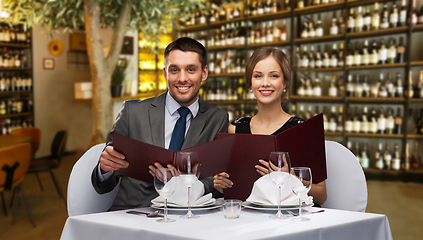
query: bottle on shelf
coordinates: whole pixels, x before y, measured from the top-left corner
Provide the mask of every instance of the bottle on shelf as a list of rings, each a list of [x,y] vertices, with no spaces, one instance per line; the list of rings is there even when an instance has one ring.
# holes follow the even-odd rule
[[[404,162],[402,164],[402,169],[406,170],[404,171],[409,171],[410,167],[410,159],[409,148],[409,144],[407,141],[405,151]]]
[[[280,32],[280,40],[283,41],[287,41],[288,37],[288,31],[286,25],[286,20],[283,20],[282,22],[282,26]]]
[[[406,85],[404,92],[404,96],[407,98],[413,98],[414,96],[414,89],[412,76],[412,72],[410,69],[409,74],[409,79]]]
[[[397,4],[394,2],[392,6],[392,9],[389,16],[390,27],[393,28],[398,26],[399,22],[399,10]]]
[[[403,37],[400,37],[400,39],[399,43],[397,47],[397,53],[396,62],[399,63],[403,63],[404,61],[405,53],[406,49],[403,42]]]
[[[374,8],[372,14],[372,22],[371,29],[374,30],[378,30],[380,27],[380,20],[381,22],[379,11],[379,3],[376,2],[374,5]]]
[[[348,76],[348,80],[346,86],[346,96],[350,97],[354,96],[354,87],[352,74],[349,74]]]
[[[337,20],[336,16],[336,12],[334,10],[333,14],[332,23],[330,29],[330,35],[335,35],[339,34],[339,29]]]
[[[368,110],[367,106],[364,106],[363,109],[363,113],[362,111],[360,122],[361,120],[360,128],[360,132],[364,133],[368,133],[369,131],[369,123]]]
[[[371,113],[369,123],[369,132],[374,134],[377,133],[378,129],[378,121],[376,113],[376,110],[373,108],[371,108]]]
[[[346,24],[344,18],[344,12],[342,9],[339,17],[338,26],[338,34],[340,34],[344,35],[346,32]]]
[[[413,108],[409,108],[408,112],[407,125],[408,132],[406,133],[411,134],[415,134],[417,133],[417,129],[416,124],[414,120],[414,113]]]
[[[360,48],[360,43],[358,42],[356,42],[354,50],[353,63],[353,65],[358,66],[361,64],[361,58],[362,52]]]
[[[406,0],[402,0],[401,7],[399,11],[399,26],[406,26],[407,22],[407,11]]]
[[[384,74],[382,73],[380,73],[380,77],[378,83],[378,88],[379,86],[378,93],[378,97],[382,97],[384,98],[388,96],[388,94],[385,83],[384,82]]]
[[[352,66],[354,62],[354,53],[352,49],[352,43],[349,43],[348,48],[347,54],[345,62],[346,66]]]
[[[355,24],[354,22],[355,30],[353,31],[357,32],[361,32],[363,31],[364,21],[363,15],[362,12],[362,6],[359,6],[357,12],[356,16],[355,17]]]
[[[347,26],[347,32],[349,33],[353,33],[355,30],[355,22],[354,9],[352,8],[350,8],[348,17]]]
[[[320,45],[317,46],[317,51],[315,55],[315,68],[322,68],[323,64],[323,62],[321,50]]]
[[[353,128],[353,117],[351,112],[351,108],[347,108],[347,113],[345,121],[345,128],[344,126],[345,132],[351,133]]]
[[[337,44],[335,43],[332,44],[332,49],[330,59],[330,67],[337,67],[338,65],[338,57]]]
[[[419,76],[417,84],[416,92],[414,93],[415,97],[419,98],[423,98],[423,70],[420,70],[419,72]]]
[[[413,153],[410,160],[410,169],[416,170],[420,168],[421,166],[421,158],[419,154],[418,153],[418,141],[415,141],[414,144],[414,148]]]
[[[416,5],[416,0],[413,0],[413,4],[411,10],[410,8],[410,12],[409,12],[407,21],[408,25],[416,25],[418,22],[418,13]]]
[[[319,78],[318,77],[317,72],[316,74],[313,85],[313,96],[319,97],[322,96],[322,90]]]
[[[337,127],[337,123],[336,108],[337,107],[333,106],[331,108],[331,113],[329,117],[329,121],[328,130],[331,132],[336,132]]]
[[[381,44],[378,52],[379,54],[379,64],[386,64],[387,62],[388,54],[388,50],[385,44],[385,41],[383,37],[381,40]]]
[[[394,157],[393,157],[391,166],[393,170],[401,170],[401,164],[400,153],[398,144],[395,144],[394,147]]]
[[[323,54],[322,66],[325,68],[329,68],[330,66],[330,60],[329,47],[326,43],[325,46]]]
[[[377,120],[378,128],[378,133],[381,134],[385,134],[386,130],[386,119],[383,113],[383,109],[381,107],[379,111],[379,116]]]
[[[372,22],[372,17],[370,12],[370,8],[368,5],[366,8],[366,11],[363,17],[363,31],[369,31],[371,30]]]
[[[363,86],[360,79],[360,75],[358,74],[355,75],[354,93],[354,97],[362,97],[363,90]]]
[[[387,63],[391,64],[396,62],[397,56],[397,49],[395,43],[395,39],[392,37],[391,36],[389,47],[387,53]]]
[[[388,72],[387,77],[387,79],[385,83],[385,87],[387,90],[389,98],[390,97],[395,97],[395,89],[396,91],[394,84],[394,83],[391,79],[391,74],[392,73]]]
[[[376,40],[373,40],[372,45],[372,47],[370,53],[370,63],[374,65],[378,64],[379,62],[379,55],[378,48],[379,50]]]
[[[383,11],[382,9],[381,16],[380,21],[381,19],[380,25],[380,29],[385,29],[389,28],[390,25],[389,20],[389,14],[390,16],[388,9],[387,4],[384,4]]]
[[[309,64],[309,68],[313,68],[317,67],[315,65],[316,61],[315,63],[316,60],[314,52],[314,45],[312,45],[310,51],[308,52]]]
[[[378,169],[383,169],[384,167],[383,154],[384,156],[383,151],[383,146],[381,142],[379,142],[378,149],[375,153],[375,167]]]
[[[324,33],[322,25],[321,20],[320,14],[318,14],[318,17],[315,30],[315,36],[318,37],[322,37]]]
[[[307,49],[307,46],[303,46],[303,48],[301,60],[301,68],[308,68],[309,66],[309,57]]]
[[[383,156],[384,163],[385,169],[390,170],[391,168],[392,159],[392,155],[390,150],[390,146],[387,142],[386,144],[386,148],[384,153]]]
[[[403,120],[401,112],[401,108],[399,106],[397,109],[397,115],[395,116],[394,123],[394,133],[397,134],[402,134],[403,130],[402,132],[402,126]]]
[[[396,89],[395,96],[396,97],[402,97],[404,96],[404,92],[401,76],[399,72],[397,72],[395,89]]]
[[[393,115],[393,111],[392,107],[389,107],[388,110],[386,118],[386,134],[393,134],[394,132],[395,124],[395,120]]]
[[[339,132],[343,132],[343,106],[339,106],[338,108],[337,123],[336,131]]]
[[[353,117],[352,124],[352,132],[359,133],[361,130],[361,118],[360,114],[358,110],[358,107],[355,107],[354,109],[352,119]]]
[[[337,76],[335,75],[333,75],[330,84],[328,91],[328,95],[332,97],[336,97],[338,96],[337,89],[338,91],[337,87],[337,83],[336,85],[337,80]]]
[[[309,31],[309,23],[307,22],[307,18],[303,18],[302,21],[302,25],[301,38],[308,38],[309,36],[308,37]]]
[[[362,168],[367,169],[365,168],[369,168],[369,159],[368,148],[368,144],[366,143],[363,144],[363,150],[362,148],[360,159],[360,163],[362,167]]]
[[[370,61],[370,59],[369,44],[367,38],[364,42],[362,51],[361,52],[361,64],[364,65],[369,65]],[[357,65],[359,65],[358,63]]]

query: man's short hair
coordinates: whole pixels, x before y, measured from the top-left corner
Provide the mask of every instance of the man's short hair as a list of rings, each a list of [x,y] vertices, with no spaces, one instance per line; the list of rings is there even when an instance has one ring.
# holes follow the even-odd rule
[[[200,64],[201,62],[202,68],[203,70],[207,63],[207,55],[206,50],[202,44],[196,40],[187,37],[183,37],[174,41],[167,46],[164,53],[165,62],[165,66],[168,59],[168,57],[171,51],[175,50],[179,50],[184,52],[188,52],[189,51],[198,53]]]

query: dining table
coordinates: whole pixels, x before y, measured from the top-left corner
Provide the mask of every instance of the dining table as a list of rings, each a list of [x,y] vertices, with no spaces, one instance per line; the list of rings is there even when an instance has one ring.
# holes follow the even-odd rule
[[[29,142],[31,141],[31,137],[27,135],[23,135],[0,135],[0,148],[6,147],[22,143]]]
[[[345,240],[355,239],[392,240],[392,235],[387,217],[382,214],[349,211],[323,208],[307,207],[304,216],[310,221],[294,221],[295,216],[292,215],[282,219],[272,219],[268,217],[276,212],[243,207],[239,218],[231,219],[224,218],[221,208],[192,211],[200,218],[188,219],[179,218],[187,212],[176,209],[169,211],[169,217],[177,221],[167,223],[157,222],[158,217],[148,217],[144,215],[127,214],[127,210],[114,211],[72,216],[67,218],[60,240],[100,239],[104,240],[129,239],[152,239],[156,240],[181,239],[266,239],[318,240],[322,239]],[[130,210],[145,212],[152,212],[156,209],[149,207]],[[325,210],[318,213],[313,213],[320,210]],[[282,211],[287,215],[286,211]]]

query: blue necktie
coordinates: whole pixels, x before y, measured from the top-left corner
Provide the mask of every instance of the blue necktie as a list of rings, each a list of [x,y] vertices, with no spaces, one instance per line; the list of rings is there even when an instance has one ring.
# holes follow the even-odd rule
[[[169,149],[175,152],[180,150],[184,141],[186,128],[186,117],[190,111],[188,108],[184,107],[180,107],[177,111],[179,112],[180,116],[180,117],[177,121],[173,130],[173,131],[169,147]]]

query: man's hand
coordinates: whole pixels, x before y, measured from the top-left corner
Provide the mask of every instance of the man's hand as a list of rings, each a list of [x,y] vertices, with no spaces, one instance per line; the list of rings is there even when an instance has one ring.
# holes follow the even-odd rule
[[[105,173],[109,171],[114,171],[118,170],[122,168],[127,168],[130,164],[125,160],[125,156],[122,154],[114,150],[113,146],[107,146],[103,152],[101,153],[100,162],[100,167],[103,173]]]
[[[218,190],[219,192],[223,193],[223,189],[227,188],[231,188],[233,184],[233,182],[227,178],[229,178],[229,173],[228,175],[225,171],[214,176],[214,182],[213,180],[214,186],[214,188]]]
[[[154,165],[150,165],[149,168],[149,172],[154,178],[155,172],[155,170],[159,168],[166,168],[164,167],[158,162],[155,162]],[[169,164],[165,167],[169,169],[173,169],[177,177],[179,175],[176,168],[173,165]]]

